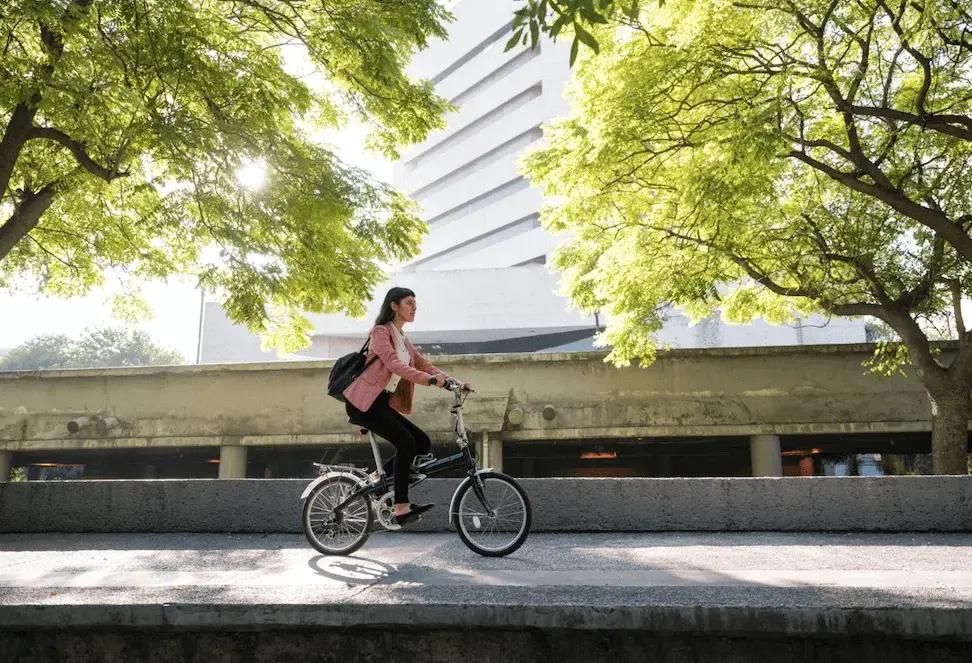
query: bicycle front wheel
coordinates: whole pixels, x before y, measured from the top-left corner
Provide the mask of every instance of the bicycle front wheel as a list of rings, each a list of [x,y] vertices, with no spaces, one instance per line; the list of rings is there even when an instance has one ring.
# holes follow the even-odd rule
[[[337,512],[333,508],[341,503],[359,487],[358,483],[346,476],[338,476],[323,482],[314,488],[304,502],[302,513],[302,526],[308,542],[317,550],[326,555],[348,555],[359,549],[369,537],[373,518],[373,513],[368,499],[363,496],[354,499]]]
[[[516,480],[509,476],[498,472],[486,472],[479,475],[482,480],[484,494],[489,510],[481,501],[474,487],[474,479],[464,483],[460,487],[455,500],[456,512],[452,514],[459,536],[466,546],[480,555],[495,557],[505,556],[517,550],[526,540],[530,530],[532,519],[532,511],[528,496]]]

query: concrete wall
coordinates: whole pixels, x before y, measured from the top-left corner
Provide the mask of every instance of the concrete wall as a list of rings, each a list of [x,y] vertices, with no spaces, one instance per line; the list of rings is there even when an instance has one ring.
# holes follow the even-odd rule
[[[867,477],[648,479],[522,479],[534,509],[533,531],[760,531],[972,531],[972,477]],[[300,532],[300,495],[308,481],[292,479],[272,480],[235,480],[85,481],[0,483],[0,532],[100,531],[117,532],[159,531]],[[447,531],[448,503],[459,480],[431,479],[413,489],[418,500],[435,502],[438,506],[408,529],[416,531]]]
[[[922,388],[914,377],[879,378],[866,373],[860,364],[872,353],[870,345],[687,350],[662,353],[650,368],[617,368],[604,362],[604,353],[494,355],[438,357],[436,363],[449,373],[473,383],[477,390],[465,404],[467,428],[475,435],[487,432],[509,445],[535,440],[748,435],[930,430],[930,408]],[[0,451],[193,446],[329,444],[360,441],[355,429],[348,424],[342,404],[325,396],[323,389],[331,361],[0,373]],[[442,442],[449,438],[448,392],[417,387],[413,420]],[[119,425],[103,433],[92,427],[70,435],[66,423],[82,414],[115,417]]]

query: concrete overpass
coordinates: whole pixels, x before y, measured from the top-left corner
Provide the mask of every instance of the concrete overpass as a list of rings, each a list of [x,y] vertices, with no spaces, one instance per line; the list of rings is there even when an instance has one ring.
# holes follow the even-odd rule
[[[559,443],[589,439],[627,440],[705,436],[748,436],[754,476],[780,476],[780,435],[799,435],[929,432],[931,410],[920,383],[912,376],[876,377],[861,366],[874,350],[872,344],[750,348],[662,351],[653,366],[618,368],[604,362],[605,353],[437,356],[436,363],[449,373],[471,382],[478,391],[467,401],[466,418],[485,464],[502,468],[504,448],[540,441]],[[247,450],[254,447],[361,443],[356,429],[348,424],[342,405],[324,394],[323,386],[332,361],[299,362],[0,373],[0,477],[7,478],[14,453],[49,450],[155,449],[197,447],[219,448],[219,478],[245,477]],[[422,388],[416,397],[415,421],[442,442],[449,436],[448,393]],[[69,433],[72,420],[81,429]]]

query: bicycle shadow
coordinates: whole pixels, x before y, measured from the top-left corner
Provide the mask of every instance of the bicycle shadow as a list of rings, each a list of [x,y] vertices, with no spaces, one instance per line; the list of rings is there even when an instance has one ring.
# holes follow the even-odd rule
[[[393,565],[369,558],[349,556],[341,557],[322,555],[318,555],[309,559],[307,564],[315,573],[324,577],[351,585],[362,585],[373,584],[381,581],[398,569]]]

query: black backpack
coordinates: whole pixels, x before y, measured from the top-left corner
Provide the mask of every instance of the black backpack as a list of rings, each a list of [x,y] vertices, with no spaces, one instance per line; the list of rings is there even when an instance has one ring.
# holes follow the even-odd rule
[[[343,356],[336,361],[329,374],[327,385],[327,394],[344,403],[345,399],[343,393],[359,375],[378,359],[377,355],[366,363],[367,349],[370,342],[370,336],[360,350]]]

